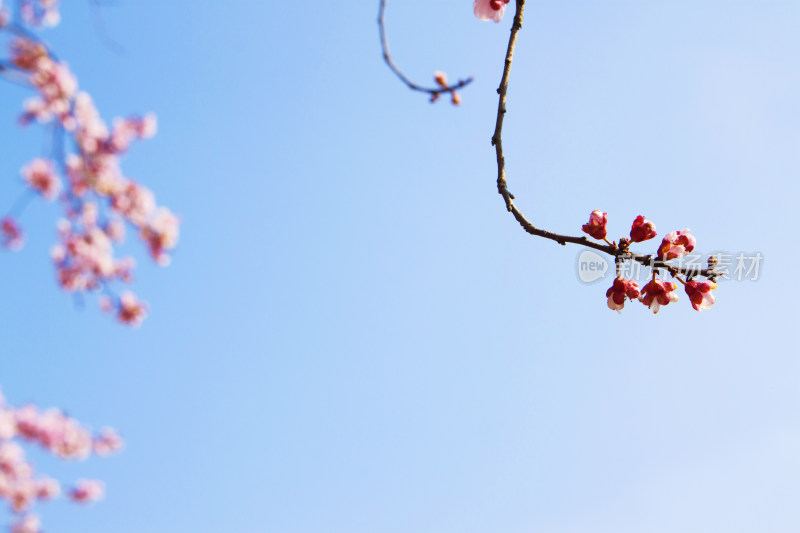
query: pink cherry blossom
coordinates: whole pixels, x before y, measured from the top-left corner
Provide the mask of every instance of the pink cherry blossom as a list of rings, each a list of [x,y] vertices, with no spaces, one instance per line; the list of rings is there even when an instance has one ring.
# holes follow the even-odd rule
[[[120,187],[111,195],[111,207],[135,225],[140,226],[147,224],[156,209],[155,197],[150,190],[132,181],[122,181]]]
[[[96,454],[100,456],[106,456],[121,450],[124,444],[123,440],[116,432],[113,428],[105,428],[93,439],[93,449]]]
[[[46,120],[46,117],[53,116],[58,118],[65,126],[71,123],[71,102],[76,93],[78,86],[77,81],[65,63],[55,61],[46,56],[36,60],[30,79],[31,84],[39,90],[39,104],[42,116],[38,116],[38,120]]]
[[[58,25],[60,21],[60,14],[58,8],[59,0],[22,0],[20,6],[23,19],[25,23],[34,26],[41,26],[52,27]]]
[[[36,488],[36,495],[39,500],[51,500],[56,498],[59,496],[61,488],[59,482],[51,478],[44,478],[37,481]]]
[[[179,232],[179,219],[166,208],[160,208],[155,214],[150,222],[142,228],[141,233],[142,237],[148,244],[152,256],[160,265],[165,266],[169,264],[170,259],[164,251],[173,249],[177,243]]]
[[[41,526],[37,515],[29,512],[38,502],[56,499],[61,494],[61,484],[55,479],[45,476],[38,476],[33,465],[28,459],[23,445],[37,445],[59,458],[77,460],[85,459],[91,454],[106,455],[120,450],[123,445],[122,440],[112,428],[105,428],[94,437],[90,430],[57,409],[41,409],[31,404],[20,407],[15,407],[7,403],[0,391],[0,500],[4,500],[12,511],[18,515],[11,531],[27,533],[39,531]],[[95,481],[79,481],[68,494],[71,500],[84,503],[101,498],[103,491],[102,483]]]
[[[700,282],[694,281],[687,281],[685,284],[685,290],[695,310],[700,311],[710,308],[715,302],[715,296],[711,291],[717,288],[717,284],[711,281]]]
[[[0,407],[0,441],[5,440],[9,440],[15,437],[17,432],[16,419],[13,411],[4,409],[5,408]]]
[[[11,533],[41,533],[41,523],[39,517],[34,514],[27,514],[14,523],[11,529]]]
[[[678,301],[678,297],[675,293],[676,285],[671,282],[666,282],[659,279],[653,279],[643,287],[639,298],[642,303],[650,308],[656,315],[661,307],[670,304],[668,303]]]
[[[115,259],[112,240],[103,229],[95,225],[96,217],[92,203],[86,203],[79,224],[63,219],[59,222],[59,234],[63,243],[51,249],[51,256],[57,268],[57,278],[62,288],[71,292],[95,289],[109,282],[116,280],[126,281],[130,279],[130,272],[135,262],[130,258]]]
[[[42,44],[27,38],[16,38],[11,43],[11,61],[14,65],[22,70],[31,71],[35,69],[41,59],[48,57],[47,48]]]
[[[630,232],[631,242],[642,242],[653,238],[657,235],[655,226],[652,222],[648,221],[642,215],[638,215],[634,221]]]
[[[32,31],[21,27],[11,32],[9,64],[27,78],[36,95],[24,101],[20,124],[29,125],[35,122],[50,124],[56,134],[71,137],[62,141],[64,150],[52,156],[59,160],[35,159],[21,170],[26,183],[48,200],[61,199],[66,222],[59,222],[60,242],[51,251],[58,281],[63,289],[70,292],[104,290],[114,295],[110,282],[128,282],[132,280],[133,258],[115,258],[115,246],[125,240],[125,223],[133,226],[154,260],[163,267],[171,262],[168,253],[176,247],[179,234],[179,219],[169,209],[159,206],[152,191],[124,174],[120,164],[120,156],[127,153],[134,141],[152,138],[158,129],[156,115],[149,113],[114,119],[111,127],[103,120],[90,95],[82,90],[66,63],[58,59]],[[58,21],[58,0],[19,0],[22,23],[32,26],[52,25]],[[144,305],[127,297],[114,298],[120,322],[137,326],[146,314]],[[23,243],[22,233],[14,220],[7,217],[0,228],[1,245],[17,250]]]
[[[61,189],[61,182],[55,173],[52,161],[41,158],[37,158],[23,168],[21,172],[23,178],[30,187],[38,192],[49,201],[55,200]]]
[[[679,257],[685,256],[693,250],[696,244],[695,238],[691,234],[689,229],[685,229],[681,231],[674,231],[666,235],[663,239],[658,251],[657,255],[659,259],[668,260]]]
[[[114,153],[121,153],[126,151],[134,139],[146,139],[155,135],[157,128],[157,121],[154,114],[150,113],[142,117],[130,117],[126,119],[115,119],[113,130],[109,139],[110,145]]]
[[[588,223],[582,226],[583,231],[596,239],[604,239],[607,234],[607,230],[606,226],[607,222],[607,213],[596,210],[590,214],[590,218]]]
[[[475,0],[473,4],[473,9],[475,16],[481,20],[492,20],[497,23],[501,21],[504,15],[506,7],[510,0]]]
[[[607,291],[606,295],[608,298],[608,307],[613,310],[620,312],[624,305],[627,298],[633,300],[639,297],[638,285],[635,281],[626,279],[622,277],[617,277],[614,281],[612,285]]]
[[[117,314],[117,318],[121,323],[138,327],[147,315],[147,307],[145,303],[138,300],[133,293],[127,291],[122,293],[119,299]]]
[[[102,482],[95,480],[78,480],[73,488],[69,493],[69,496],[73,501],[81,503],[89,503],[97,501],[103,497],[106,488]]]
[[[11,250],[20,250],[24,244],[24,236],[22,230],[14,219],[10,217],[5,217],[0,223],[0,235],[2,238],[2,246]]]

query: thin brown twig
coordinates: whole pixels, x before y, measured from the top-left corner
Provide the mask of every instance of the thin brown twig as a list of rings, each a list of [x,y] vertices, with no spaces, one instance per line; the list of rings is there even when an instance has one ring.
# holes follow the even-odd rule
[[[389,51],[389,47],[385,27],[385,10],[386,0],[380,0],[378,18],[378,22],[383,59],[387,65],[395,74],[409,89],[429,94],[433,100],[441,94],[446,93],[452,93],[468,85],[473,81],[472,77],[458,81],[457,83],[436,88],[423,87],[410,80],[399,68],[394,62]]]
[[[503,121],[507,110],[506,105],[509,77],[518,33],[522,28],[525,0],[516,0],[516,10],[512,25],[501,81],[498,89],[499,101],[495,129],[491,142],[495,149],[498,169],[497,182],[497,189],[504,201],[507,209],[527,233],[552,240],[562,245],[569,243],[582,245],[606,253],[620,260],[630,259],[650,268],[667,270],[673,277],[681,274],[689,276],[702,276],[712,279],[722,275],[711,262],[708,269],[697,269],[669,264],[652,255],[635,254],[622,247],[592,242],[586,236],[576,237],[557,234],[535,227],[514,204],[515,197],[508,189],[502,140]]]

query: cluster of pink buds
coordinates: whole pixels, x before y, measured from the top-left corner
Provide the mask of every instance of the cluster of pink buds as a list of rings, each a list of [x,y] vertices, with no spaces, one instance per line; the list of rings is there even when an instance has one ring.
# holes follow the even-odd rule
[[[45,476],[37,476],[34,467],[27,459],[23,444],[34,444],[62,459],[83,460],[93,454],[104,456],[120,451],[124,442],[112,428],[106,428],[95,435],[75,420],[56,409],[41,410],[32,404],[17,408],[7,404],[0,392],[0,500],[5,500],[16,517],[11,529],[12,533],[39,533],[41,529],[40,519],[31,510],[35,503],[56,499],[62,491],[60,482]],[[101,499],[105,489],[101,482],[92,480],[78,480],[66,494],[70,500],[80,503],[88,503]]]
[[[652,239],[657,235],[655,225],[643,216],[637,216],[633,222],[628,238],[620,238],[619,243],[607,241],[607,213],[596,210],[590,214],[589,223],[582,225],[582,230],[595,239],[605,241],[609,246],[593,246],[615,256],[617,267],[617,277],[606,293],[609,308],[620,312],[627,300],[637,299],[655,313],[662,307],[678,300],[675,283],[657,279],[658,269],[664,269],[683,285],[694,309],[700,311],[707,309],[716,301],[710,290],[718,288],[713,279],[713,272],[708,275],[709,281],[695,281],[690,278],[685,281],[681,276],[681,269],[666,262],[670,260],[685,256],[694,250],[696,243],[695,239],[688,229],[668,233],[663,239],[654,256],[640,256],[629,251],[630,243],[642,242]],[[626,260],[635,260],[653,267],[653,278],[639,290],[638,284],[619,275],[620,264]],[[713,261],[709,259],[709,270],[713,271]],[[688,272],[687,276],[697,275],[695,272]]]
[[[582,230],[594,238],[600,240],[605,240],[607,235],[607,213],[596,210],[590,214],[590,219],[588,223],[582,226]]]
[[[461,96],[454,90],[449,90],[450,88],[448,82],[446,73],[442,71],[436,71],[434,74],[434,80],[444,92],[450,92],[451,96],[451,103],[456,106],[462,104]],[[434,92],[431,95],[430,103],[436,102],[439,98],[442,92]]]
[[[492,20],[497,23],[501,21],[504,15],[506,7],[510,0],[474,0],[473,9],[475,16],[481,20]]]
[[[65,63],[55,59],[47,47],[29,33],[7,28],[17,36],[11,40],[10,65],[25,77],[38,95],[25,101],[20,123],[26,125],[35,122],[53,124],[55,138],[52,158],[37,158],[22,167],[21,174],[27,187],[49,201],[60,200],[66,217],[57,224],[61,242],[51,252],[60,286],[68,292],[97,291],[111,292],[110,283],[131,281],[134,262],[131,258],[114,258],[114,246],[124,240],[126,223],[134,227],[153,259],[163,267],[170,263],[170,253],[178,244],[180,221],[167,207],[158,206],[154,194],[147,188],[121,173],[120,159],[136,139],[148,139],[156,133],[157,121],[153,114],[116,119],[110,128],[101,118],[89,95],[79,90],[77,80]],[[146,305],[129,292],[121,296],[105,298],[101,303],[104,309],[111,306],[120,322],[138,326],[146,315]],[[34,26],[53,25],[58,22],[58,0],[23,0],[19,4],[23,21]],[[15,215],[10,213],[0,221],[0,246],[18,251],[23,245],[24,237]],[[56,143],[57,136],[70,135],[74,142],[74,153],[67,153],[62,139]]]
[[[614,281],[611,287],[607,290],[606,295],[608,299],[608,307],[613,310],[620,312],[624,305],[626,298],[633,300],[638,298],[640,293],[638,285],[635,281],[625,279],[619,275]]]

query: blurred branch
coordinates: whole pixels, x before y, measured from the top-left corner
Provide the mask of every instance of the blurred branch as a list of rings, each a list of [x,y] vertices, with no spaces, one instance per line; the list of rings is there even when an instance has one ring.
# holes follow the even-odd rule
[[[102,0],[89,0],[89,3],[92,14],[93,25],[98,36],[101,41],[109,50],[118,55],[125,55],[125,50],[123,46],[109,36],[106,29],[105,22],[101,8],[110,4],[110,2]]]
[[[387,65],[395,74],[409,89],[429,94],[432,101],[436,100],[440,94],[447,93],[452,93],[468,85],[473,81],[472,77],[459,81],[452,85],[446,84],[437,88],[432,88],[420,86],[409,79],[399,68],[394,62],[391,56],[385,29],[385,12],[386,0],[380,0],[379,5],[378,23],[383,59]]]

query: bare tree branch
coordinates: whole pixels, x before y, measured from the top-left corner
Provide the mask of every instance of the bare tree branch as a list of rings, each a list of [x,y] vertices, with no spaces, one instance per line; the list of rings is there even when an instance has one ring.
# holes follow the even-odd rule
[[[723,274],[715,270],[716,262],[709,259],[709,268],[701,269],[672,265],[653,256],[632,253],[628,249],[629,242],[621,242],[619,246],[615,244],[600,244],[589,240],[586,236],[576,237],[557,234],[535,227],[525,216],[514,203],[515,197],[508,189],[502,140],[503,121],[507,110],[506,105],[509,77],[518,34],[522,28],[525,0],[516,0],[516,10],[512,26],[500,85],[498,89],[499,101],[495,130],[491,142],[495,149],[498,169],[497,180],[497,189],[504,201],[507,209],[526,232],[532,235],[552,240],[562,245],[569,243],[582,245],[614,256],[616,262],[631,259],[651,268],[665,270],[674,276],[681,274],[688,276],[702,276],[712,279]]]
[[[404,84],[412,90],[426,93],[430,95],[432,101],[436,100],[438,96],[444,93],[452,93],[468,85],[473,81],[472,77],[459,81],[451,86],[449,84],[435,88],[424,87],[417,84],[410,80],[399,68],[394,62],[389,51],[389,47],[385,29],[385,12],[386,0],[380,0],[379,5],[378,22],[382,52],[383,59],[387,65]]]

